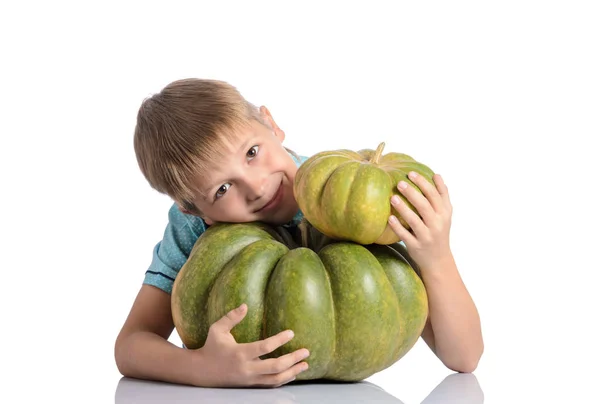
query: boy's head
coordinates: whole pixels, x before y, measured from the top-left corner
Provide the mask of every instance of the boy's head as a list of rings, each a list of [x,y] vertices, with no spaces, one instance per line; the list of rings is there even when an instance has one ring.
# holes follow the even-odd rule
[[[285,134],[277,125],[266,107],[258,108],[243,98],[236,88],[222,81],[198,79],[183,79],[169,84],[162,91],[143,101],[138,113],[134,137],[134,147],[139,167],[152,188],[171,197],[184,212],[201,216],[210,224],[217,222],[237,222],[262,221],[281,225],[290,220],[298,210],[293,193],[293,182],[297,167],[282,144]]]

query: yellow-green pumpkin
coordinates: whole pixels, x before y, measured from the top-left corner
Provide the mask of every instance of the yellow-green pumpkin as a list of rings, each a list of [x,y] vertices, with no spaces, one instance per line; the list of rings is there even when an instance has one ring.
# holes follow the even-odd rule
[[[211,324],[242,303],[248,304],[247,316],[231,331],[237,343],[245,343],[260,340],[291,328],[296,336],[267,357],[276,357],[305,347],[312,353],[308,359],[309,369],[298,376],[298,380],[323,379],[350,381],[361,380],[393,364],[408,352],[418,339],[424,327],[428,312],[427,296],[423,283],[409,263],[410,258],[401,244],[386,246],[377,245],[365,246],[350,242],[335,242],[324,237],[304,222],[301,245],[298,234],[291,235],[284,227],[274,228],[261,223],[219,224],[212,226],[198,239],[189,258],[176,277],[172,293],[172,314],[177,331],[186,347],[193,349],[204,345]]]
[[[432,184],[434,172],[427,166],[416,161],[408,155],[394,152],[383,155],[384,142],[376,150],[366,149],[357,152],[346,149],[320,152],[311,157],[299,168],[294,181],[294,193],[300,209],[311,224],[321,232],[334,239],[353,241],[364,245],[373,243],[386,245],[398,242],[399,238],[387,223],[390,215],[395,215],[406,229],[411,228],[391,205],[391,195],[398,195],[418,215],[416,210],[396,188],[401,179],[421,193],[420,189],[408,178],[408,172],[414,171],[423,176]]]

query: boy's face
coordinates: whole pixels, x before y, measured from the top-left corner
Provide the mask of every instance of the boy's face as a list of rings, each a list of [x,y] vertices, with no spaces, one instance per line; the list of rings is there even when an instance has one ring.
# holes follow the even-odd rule
[[[293,183],[298,168],[282,144],[286,134],[277,126],[266,108],[261,106],[261,114],[271,129],[253,120],[251,126],[238,132],[238,136],[226,144],[225,157],[215,163],[215,168],[196,180],[195,186],[204,191],[206,198],[199,194],[195,195],[194,203],[202,213],[202,217],[209,225],[219,222],[230,222],[237,223],[259,221],[278,225],[289,222],[299,209],[293,194]]]

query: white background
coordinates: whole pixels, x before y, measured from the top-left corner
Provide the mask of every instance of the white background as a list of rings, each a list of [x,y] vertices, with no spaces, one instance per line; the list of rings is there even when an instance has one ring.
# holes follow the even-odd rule
[[[64,402],[111,402],[120,376],[113,360],[113,343],[140,286],[154,246],[162,236],[171,200],[148,187],[137,166],[131,140],[140,102],[173,80],[188,77],[218,78],[234,84],[251,102],[268,107],[287,136],[286,145],[303,156],[334,148],[374,148],[383,140],[387,150],[407,153],[444,176],[454,207],[451,241],[460,272],[480,311],[486,349],[476,373],[487,402],[526,402],[548,396],[558,401],[590,401],[599,372],[598,293],[599,166],[597,139],[600,132],[600,15],[596,1],[520,1],[492,2],[318,2],[128,2],[23,2],[0,6],[0,170],[2,190],[0,214],[2,342],[3,385],[16,388],[21,399],[62,397]],[[369,379],[407,403],[418,403],[449,373],[421,341],[399,363]]]

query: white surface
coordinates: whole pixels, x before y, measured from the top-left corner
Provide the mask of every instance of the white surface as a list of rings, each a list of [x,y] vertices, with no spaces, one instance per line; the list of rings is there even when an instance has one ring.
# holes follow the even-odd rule
[[[190,403],[210,403],[279,404],[311,404],[316,403],[341,404],[354,403],[403,404],[407,403],[379,386],[369,382],[347,383],[315,382],[299,384],[289,384],[277,389],[228,389],[198,388],[137,380],[123,377],[119,382],[115,394],[115,404],[148,403],[166,403],[175,402],[179,404]],[[473,404],[483,404],[485,398],[475,374],[449,374],[423,399],[422,404],[446,404],[450,403]]]
[[[578,1],[428,2],[374,2],[368,7],[331,2],[246,2],[234,5],[223,2],[170,2],[160,6],[152,2],[58,2],[7,3],[0,6],[0,84],[1,266],[6,284],[0,296],[4,323],[2,335],[3,396],[15,388],[24,402],[42,398],[64,402],[112,402],[120,379],[112,354],[114,341],[150,263],[152,248],[162,235],[170,201],[149,188],[137,167],[131,139],[140,101],[173,80],[189,76],[224,79],[237,86],[250,101],[268,106],[287,136],[287,146],[304,155],[331,148],[373,148],[383,140],[387,150],[407,153],[443,174],[454,206],[451,242],[462,276],[481,313],[486,350],[475,373],[488,403],[540,401],[546,397],[558,402],[590,402],[598,372],[598,246],[599,241],[598,148],[591,145],[600,132],[600,32],[598,3]],[[369,380],[406,403],[420,403],[449,373],[421,341],[400,362]]]

